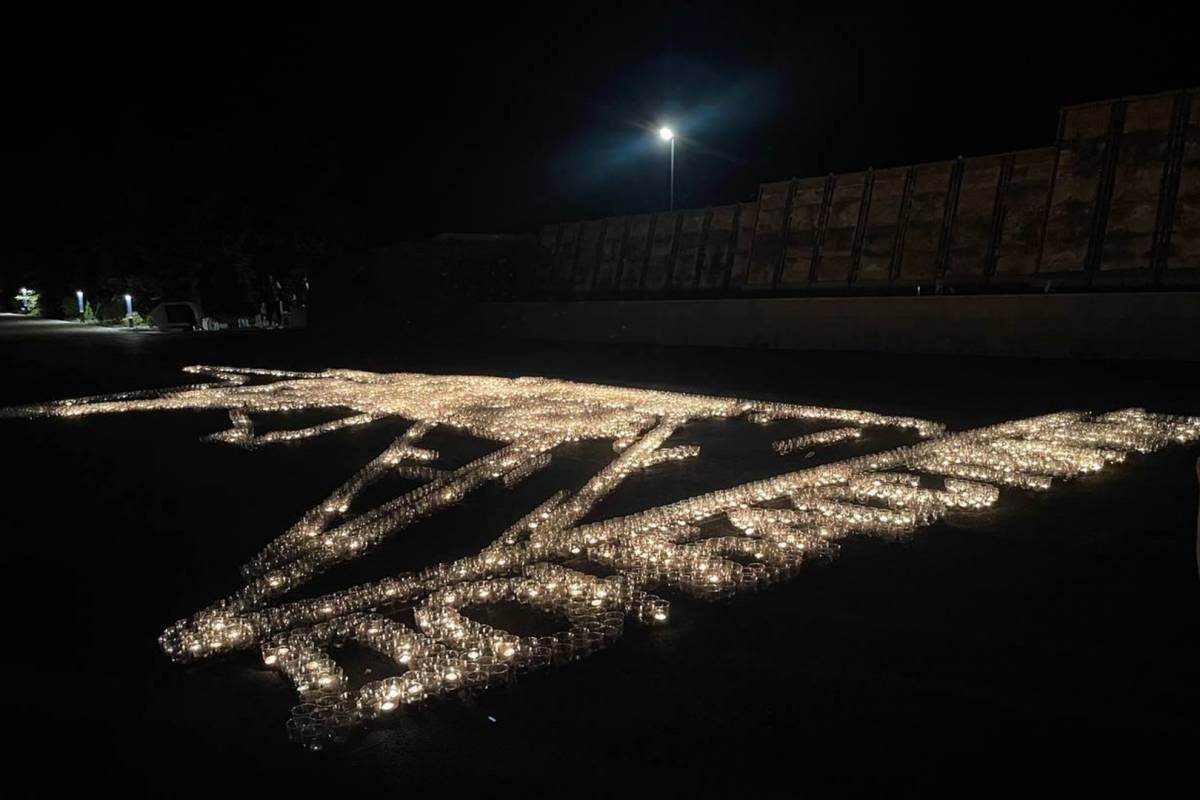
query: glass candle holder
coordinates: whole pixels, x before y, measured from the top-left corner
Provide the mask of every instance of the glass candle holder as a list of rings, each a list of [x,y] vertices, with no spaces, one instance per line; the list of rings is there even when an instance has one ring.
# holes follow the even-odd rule
[[[653,626],[665,625],[669,622],[670,612],[670,606],[669,602],[663,599],[656,597],[648,600],[643,604],[641,618],[644,623]]]

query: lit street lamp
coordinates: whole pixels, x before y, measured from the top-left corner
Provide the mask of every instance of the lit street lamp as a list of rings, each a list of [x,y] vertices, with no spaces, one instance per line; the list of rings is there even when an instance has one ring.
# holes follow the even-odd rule
[[[132,308],[132,301],[131,294],[126,293],[124,296],[127,311],[126,318],[131,318],[133,313]]]
[[[669,210],[673,210],[674,200],[674,172],[675,150],[675,135],[671,128],[664,126],[659,129],[659,134],[662,139],[670,143],[670,193]]]
[[[84,292],[81,290],[77,290],[76,293],[78,306],[78,310],[81,317],[83,316],[84,312]]]

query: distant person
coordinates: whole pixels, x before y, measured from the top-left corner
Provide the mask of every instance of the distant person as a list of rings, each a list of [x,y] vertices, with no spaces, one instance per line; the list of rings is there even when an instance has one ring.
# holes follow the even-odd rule
[[[267,317],[267,324],[270,326],[279,326],[282,322],[282,309],[281,286],[272,274],[268,273],[267,276],[265,298]]]
[[[261,300],[260,305],[261,305],[262,327],[269,327],[272,318],[271,311],[271,302],[272,286],[274,282],[273,275],[267,272],[262,284],[260,292]]]
[[[294,293],[291,285],[281,285],[279,290],[280,296],[280,308],[282,324],[285,327],[290,326],[291,313],[294,306]]]
[[[308,298],[308,280],[306,276],[303,276],[295,282],[294,289],[294,302],[297,307],[302,308],[307,308]]]

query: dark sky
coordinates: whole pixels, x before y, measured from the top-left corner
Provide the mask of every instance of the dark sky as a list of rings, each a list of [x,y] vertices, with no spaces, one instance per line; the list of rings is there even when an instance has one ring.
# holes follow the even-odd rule
[[[760,181],[927,161],[1052,144],[1060,105],[1200,84],[1200,65],[1180,18],[1061,22],[1016,9],[1004,20],[968,15],[953,18],[808,18],[780,6],[708,3],[597,4],[589,11],[564,5],[478,12],[473,5],[448,4],[446,13],[265,26],[230,18],[161,21],[157,27],[120,22],[11,26],[5,41],[7,194],[17,207],[4,246],[9,259],[112,243],[169,243],[200,228],[241,224],[264,231],[317,231],[354,247],[440,232],[532,232],[540,222],[643,211],[666,206],[667,150],[651,131],[668,120],[685,136],[677,155],[677,206],[690,207],[752,199]]]

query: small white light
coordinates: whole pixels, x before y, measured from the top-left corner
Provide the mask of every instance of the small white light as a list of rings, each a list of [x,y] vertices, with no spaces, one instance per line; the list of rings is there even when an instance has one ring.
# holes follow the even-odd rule
[[[673,139],[675,135],[671,128],[664,126],[659,129],[659,134],[661,138],[665,141],[669,141]]]

